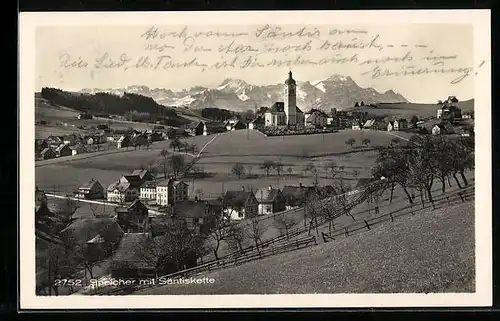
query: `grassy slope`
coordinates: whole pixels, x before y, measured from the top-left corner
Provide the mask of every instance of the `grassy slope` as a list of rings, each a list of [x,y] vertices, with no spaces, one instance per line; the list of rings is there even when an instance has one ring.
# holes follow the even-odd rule
[[[171,285],[140,291],[133,294],[268,294],[293,293],[366,293],[475,292],[474,237],[474,204],[471,202],[424,213],[413,216],[406,216],[367,232],[302,250],[291,252],[208,274],[203,276],[216,278],[215,284],[191,285]]]
[[[36,129],[35,132],[36,138],[42,139],[52,135],[64,135],[74,133],[84,133],[88,130],[83,130],[76,127],[81,125],[86,126],[96,126],[100,124],[106,124],[110,121],[112,129],[126,129],[130,127],[141,131],[151,129],[157,124],[147,123],[142,123],[102,118],[96,118],[89,120],[78,120],[77,118],[80,112],[63,106],[53,105],[38,95],[35,95],[35,119],[38,121],[44,120],[50,123],[47,125],[36,125]],[[191,113],[178,109],[179,115],[191,121],[198,121],[199,119],[195,113]],[[67,124],[67,126],[55,126],[58,122]]]
[[[429,104],[407,103],[398,103],[394,104],[381,104],[379,108],[361,107],[353,107],[346,110],[353,111],[365,111],[373,115],[381,116],[404,117],[409,118],[414,115],[421,117],[429,117],[431,116],[436,117],[436,113],[439,106],[436,104]],[[462,111],[474,111],[474,99],[469,100],[463,101],[458,103],[458,107],[462,109]]]

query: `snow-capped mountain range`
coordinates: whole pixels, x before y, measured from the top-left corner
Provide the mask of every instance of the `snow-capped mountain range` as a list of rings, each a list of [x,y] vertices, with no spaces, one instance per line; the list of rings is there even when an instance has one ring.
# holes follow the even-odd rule
[[[152,89],[146,86],[140,86],[136,85],[117,89],[83,89],[79,92],[86,93],[108,92],[114,94],[121,95],[125,92],[139,94],[150,97],[160,104],[171,107],[187,107],[191,109],[199,109],[211,107],[221,108],[236,111],[243,111],[269,105],[277,101],[283,101],[283,84],[268,85],[260,86],[251,84],[239,79],[227,78],[217,88],[209,88],[198,86],[193,87],[188,90],[174,91],[168,89],[156,88]],[[297,81],[297,106],[305,111],[315,108],[327,110],[332,108],[343,109],[351,107],[357,102],[362,101],[366,104],[384,102],[409,102],[402,95],[391,90],[381,93],[372,88],[361,88],[348,76],[335,75],[319,81],[307,81],[303,82]]]

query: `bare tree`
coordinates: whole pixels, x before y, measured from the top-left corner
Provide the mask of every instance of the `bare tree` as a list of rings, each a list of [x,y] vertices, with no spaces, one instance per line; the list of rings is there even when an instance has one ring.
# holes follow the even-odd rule
[[[234,222],[230,222],[228,226],[226,228],[226,241],[228,245],[231,250],[236,251],[242,252],[243,251],[243,247],[242,245],[245,238],[245,236],[243,228],[239,223]]]
[[[326,163],[324,167],[327,173],[329,173],[330,178],[333,179],[334,179],[337,174],[338,166],[336,162],[332,160],[327,163]]]
[[[422,196],[422,192],[426,192],[428,198],[434,209],[435,207],[432,192],[432,188],[435,176],[433,154],[435,150],[433,141],[430,135],[421,135],[412,137],[412,141],[415,147],[411,151],[409,165],[412,179],[412,183],[415,188],[420,191]],[[423,199],[421,196],[422,203],[423,205]]]
[[[259,243],[262,243],[261,237],[265,232],[267,228],[267,226],[263,224],[261,220],[260,220],[256,217],[251,217],[244,230],[245,236],[253,241],[258,252],[259,251],[260,253]]]
[[[160,155],[162,158],[161,164],[160,164],[163,170],[164,178],[166,178],[168,177],[169,165],[169,159],[170,153],[167,149],[163,149],[162,151],[161,149]]]
[[[169,266],[175,266],[175,270],[183,270],[191,259],[195,259],[201,257],[208,252],[205,246],[206,237],[192,229],[189,228],[184,221],[175,218],[170,220],[164,219],[162,229],[166,232],[162,235],[151,239],[144,244],[140,245],[140,257],[151,266],[155,266],[158,274],[167,270]]]
[[[271,170],[274,166],[274,162],[269,160],[265,160],[267,161],[264,161],[260,168],[265,172],[266,176],[269,176]]]
[[[274,217],[273,224],[279,231],[281,236],[286,235],[287,239],[288,238],[289,232],[290,229],[297,224],[297,221],[292,217],[288,215],[282,214]]]
[[[170,166],[172,169],[174,177],[179,177],[186,164],[185,161],[184,157],[181,155],[170,155],[168,162]]]
[[[278,176],[282,176],[281,175],[283,171],[284,164],[283,164],[280,159],[279,161],[277,161],[273,164],[273,168],[275,169]]]
[[[345,143],[345,144],[350,146],[352,149],[353,145],[357,142],[356,141],[354,138],[350,138],[346,140]]]
[[[235,163],[231,169],[231,172],[239,178],[237,179],[241,179],[241,178],[244,174],[245,173],[245,169],[244,165],[240,163]]]
[[[368,146],[371,142],[372,141],[368,138],[364,138],[362,141],[362,144],[366,146]]]
[[[228,235],[227,230],[226,232],[227,221],[222,215],[215,215],[212,226],[209,230],[209,237],[215,242],[215,246],[213,247],[213,251],[214,255],[217,260],[219,259],[218,251],[220,247],[221,241],[226,240],[226,239]]]

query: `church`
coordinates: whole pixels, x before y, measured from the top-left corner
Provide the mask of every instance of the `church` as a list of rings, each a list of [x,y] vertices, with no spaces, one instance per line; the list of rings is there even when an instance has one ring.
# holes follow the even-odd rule
[[[296,106],[296,81],[293,79],[291,70],[287,79],[285,80],[284,89],[284,102],[275,102],[271,107],[267,109],[264,115],[266,127],[286,127],[299,129],[304,127],[304,113]]]

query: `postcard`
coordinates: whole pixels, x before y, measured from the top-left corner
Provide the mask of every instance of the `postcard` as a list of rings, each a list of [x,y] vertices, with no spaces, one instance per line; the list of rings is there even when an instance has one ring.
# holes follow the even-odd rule
[[[20,13],[20,214],[20,303],[22,309],[50,309],[315,308],[488,306],[492,304],[491,99],[490,12],[486,10],[312,11]]]

